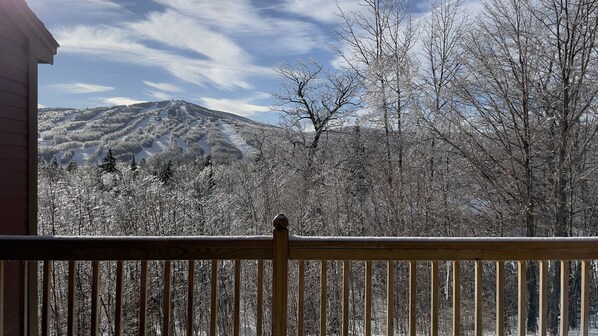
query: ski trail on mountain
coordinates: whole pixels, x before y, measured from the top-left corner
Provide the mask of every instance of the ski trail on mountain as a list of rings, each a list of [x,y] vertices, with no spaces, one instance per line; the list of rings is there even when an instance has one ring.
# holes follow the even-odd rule
[[[258,152],[255,148],[247,144],[243,139],[236,131],[233,126],[227,123],[220,121],[217,126],[225,138],[227,140],[234,145],[240,150],[244,157],[252,155],[256,155]]]

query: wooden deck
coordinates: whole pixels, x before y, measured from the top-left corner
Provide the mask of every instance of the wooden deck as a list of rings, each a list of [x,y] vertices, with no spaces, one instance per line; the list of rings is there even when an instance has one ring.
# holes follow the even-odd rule
[[[319,265],[319,335],[325,335],[330,332],[327,320],[329,305],[327,293],[330,262],[334,261],[340,264],[340,321],[339,334],[348,335],[355,316],[350,314],[350,292],[356,283],[355,268],[360,268],[359,292],[363,294],[363,313],[359,322],[360,334],[373,335],[372,310],[377,301],[373,298],[373,265],[385,264],[386,308],[379,310],[385,313],[385,335],[394,335],[398,330],[395,307],[396,268],[399,263],[407,265],[407,282],[401,285],[407,288],[407,323],[404,327],[408,335],[417,335],[418,328],[417,288],[421,283],[418,271],[423,263],[429,271],[429,320],[426,324],[430,335],[439,335],[440,327],[439,265],[450,265],[452,335],[462,334],[462,263],[473,264],[472,284],[474,288],[473,327],[475,336],[490,332],[499,335],[505,335],[505,262],[517,264],[517,334],[526,335],[526,265],[533,262],[539,269],[539,305],[538,334],[547,335],[548,287],[548,262],[560,264],[560,303],[560,335],[568,335],[568,318],[570,309],[578,310],[580,323],[579,335],[590,335],[590,296],[589,289],[592,261],[598,259],[598,238],[536,238],[528,239],[506,238],[405,238],[289,237],[286,218],[280,214],[274,221],[273,236],[231,237],[63,237],[1,236],[0,238],[0,287],[4,281],[2,271],[6,263],[19,261],[23,270],[31,269],[26,265],[41,262],[40,293],[32,292],[22,296],[27,304],[36,306],[39,293],[39,316],[30,308],[23,312],[22,335],[53,334],[50,308],[53,298],[52,270],[56,262],[68,262],[66,334],[77,335],[77,319],[82,318],[80,309],[76,308],[78,294],[77,267],[91,266],[89,325],[91,335],[100,334],[100,285],[106,263],[116,264],[114,296],[113,331],[115,335],[123,335],[123,270],[127,262],[139,262],[138,297],[138,335],[148,335],[148,262],[159,261],[161,269],[162,298],[160,335],[170,335],[175,328],[181,333],[180,321],[173,321],[173,263],[184,261],[187,279],[197,279],[196,266],[199,261],[209,262],[210,303],[209,324],[206,328],[210,335],[222,334],[218,329],[219,261],[230,260],[234,277],[232,312],[232,335],[241,335],[242,267],[255,267],[255,278],[250,280],[255,283],[255,316],[251,318],[251,334],[288,335],[290,318],[296,323],[292,334],[305,335],[306,269]],[[495,273],[494,326],[488,324],[488,316],[484,315],[483,277],[484,265],[491,265]],[[581,266],[581,301],[579,307],[569,307],[569,262],[579,262]],[[196,284],[191,280],[186,285],[186,310],[185,335],[195,335]],[[292,282],[296,316],[289,316],[289,289]],[[270,320],[268,332],[264,330],[265,320]],[[4,290],[0,291],[0,308],[2,304]]]

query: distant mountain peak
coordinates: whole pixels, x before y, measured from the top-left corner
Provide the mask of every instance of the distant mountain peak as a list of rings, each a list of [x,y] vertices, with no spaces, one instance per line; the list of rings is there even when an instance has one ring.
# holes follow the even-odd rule
[[[62,165],[72,161],[79,164],[98,162],[110,148],[120,161],[148,159],[158,156],[170,158],[195,159],[210,155],[214,161],[222,163],[253,156],[258,152],[251,144],[255,141],[256,130],[271,127],[231,113],[213,110],[182,100],[167,100],[119,106],[90,108],[85,109],[53,108],[40,109],[38,142],[40,159],[51,160],[54,156]]]

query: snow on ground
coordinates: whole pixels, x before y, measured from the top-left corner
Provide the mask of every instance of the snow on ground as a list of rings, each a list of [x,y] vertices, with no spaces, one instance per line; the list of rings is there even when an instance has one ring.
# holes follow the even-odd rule
[[[198,142],[201,147],[204,151],[204,153],[210,153],[210,146],[207,142],[207,135],[205,135],[200,138]]]
[[[77,148],[75,152],[75,154],[71,160],[75,162],[79,166],[84,164],[88,162],[96,151],[98,146],[89,146],[91,147],[81,148]]]
[[[188,147],[186,142],[185,141],[183,136],[179,137],[176,140],[177,145],[182,149],[183,153],[186,152]]]
[[[170,142],[171,135],[170,133],[162,136],[155,140],[154,141],[151,147],[147,148],[144,147],[142,151],[138,152],[135,156],[135,159],[138,161],[144,158],[148,159],[147,158],[152,155],[160,152],[166,148]]]
[[[243,139],[236,131],[233,126],[227,123],[220,121],[217,126],[227,140],[233,144],[240,150],[244,157],[251,155],[255,155],[259,152],[256,149],[246,143]]]

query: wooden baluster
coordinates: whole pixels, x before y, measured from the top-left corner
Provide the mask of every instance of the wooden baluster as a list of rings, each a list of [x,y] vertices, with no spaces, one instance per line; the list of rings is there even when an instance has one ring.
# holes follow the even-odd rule
[[[569,329],[569,318],[568,314],[569,298],[569,260],[561,260],[561,298],[560,307],[561,305],[560,314],[561,319],[560,326],[560,336],[567,336]]]
[[[320,302],[320,335],[325,336],[327,331],[326,315],[327,307],[327,261],[322,259],[321,264],[321,279],[320,290],[321,288],[320,295],[321,293]]]
[[[483,306],[482,285],[483,265],[481,261],[477,260],[475,262],[475,324],[474,328],[476,336],[483,336],[483,323],[482,325],[483,317]]]
[[[234,290],[234,308],[233,331],[233,336],[239,336],[240,332],[240,302],[241,272],[241,264],[240,260],[235,260],[235,270],[234,281],[235,285]]]
[[[548,280],[549,282],[548,273],[548,261],[540,261],[539,268],[540,275],[539,276],[540,280],[539,311],[539,327],[538,334],[541,336],[547,336],[547,331],[548,293]]]
[[[526,297],[526,261],[518,261],[518,336],[526,336],[526,315],[527,310],[526,303],[527,302]]]
[[[350,283],[351,261],[344,261],[343,266],[343,285],[342,308],[342,336],[349,336],[349,295]]]
[[[460,282],[461,278],[460,263],[459,261],[453,261],[453,322],[453,336],[460,336],[461,332],[460,331],[460,293],[461,293],[460,289],[461,285]]]
[[[305,261],[300,259],[298,269],[298,292],[299,290],[298,296],[297,319],[297,336],[304,336],[304,309],[305,275]]]
[[[365,266],[365,306],[364,327],[365,335],[371,335],[371,327],[372,305],[372,266],[371,261],[366,261]]]
[[[589,269],[590,265],[588,260],[581,260],[581,277],[582,275],[581,282],[581,336],[588,336],[589,322],[589,313],[590,309],[589,300],[589,284],[590,280],[589,275]]]
[[[216,331],[217,323],[216,325],[217,313],[217,292],[218,270],[218,264],[217,260],[212,260],[211,267],[211,288],[210,321],[210,336],[216,336]]]
[[[409,334],[411,336],[415,336],[417,333],[416,317],[417,317],[416,307],[417,289],[417,280],[416,282],[417,274],[417,262],[412,260],[413,261],[409,261],[409,324],[408,322]]]
[[[394,281],[395,261],[388,261],[387,264],[387,336],[391,336],[394,335]]]
[[[504,261],[497,261],[496,264],[496,336],[504,336]]]
[[[262,336],[263,332],[263,293],[264,271],[264,265],[263,260],[258,260],[258,270],[257,293],[257,302],[256,333],[257,336]]]
[[[100,265],[98,260],[92,262],[92,280],[91,317],[91,335],[97,336],[99,331],[99,299]]]
[[[68,304],[67,327],[67,336],[73,336],[77,333],[76,322],[76,279],[77,267],[76,261],[69,261],[68,286]]]
[[[41,332],[42,336],[50,336],[50,325],[49,321],[50,315],[50,310],[51,280],[51,276],[53,261],[46,260],[43,264],[42,302],[42,309]],[[3,306],[0,305],[0,312]],[[0,288],[4,288],[1,285]],[[2,335],[1,331],[0,335]]]
[[[4,282],[4,260],[0,260],[0,335],[4,335]]]
[[[139,313],[139,336],[145,336],[147,332],[147,321],[146,323],[147,315],[147,281],[148,281],[147,277],[148,261],[143,259],[141,262],[140,286]]]
[[[163,300],[163,318],[162,335],[166,336],[170,335],[171,296],[171,284],[172,268],[170,259],[164,262],[164,277]]]
[[[193,336],[195,311],[194,307],[195,293],[195,260],[188,260],[188,278],[187,309],[187,315],[186,336]]]
[[[116,279],[116,287],[115,310],[115,336],[121,336],[122,330],[122,319],[123,285],[123,275],[124,261],[120,260],[117,262]]]
[[[430,332],[431,336],[437,336],[439,329],[438,319],[439,301],[439,270],[437,261],[431,261],[431,275],[430,279],[431,289],[431,301],[430,303],[431,307],[431,311]]]

